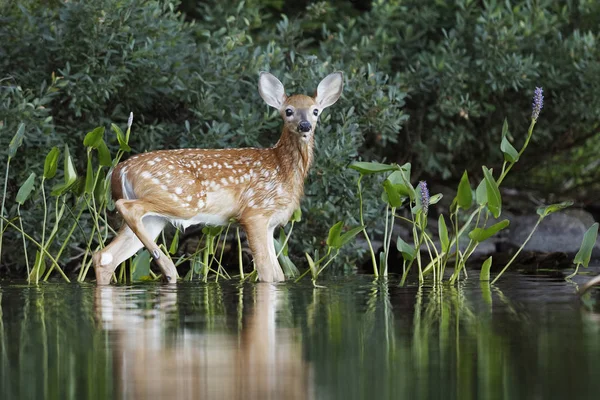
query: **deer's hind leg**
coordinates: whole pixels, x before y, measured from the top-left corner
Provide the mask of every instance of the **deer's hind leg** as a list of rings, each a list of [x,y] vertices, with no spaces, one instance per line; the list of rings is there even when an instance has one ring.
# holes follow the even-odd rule
[[[110,284],[114,272],[119,265],[131,257],[144,246],[143,244],[127,224],[125,223],[117,235],[108,246],[94,254],[93,259],[97,284],[104,285]],[[160,232],[164,229],[166,222],[164,218],[152,216],[144,217],[143,225],[145,229],[152,238],[156,238]]]
[[[121,199],[116,202],[116,207],[123,217],[126,223],[129,227],[150,253],[162,271],[163,279],[169,282],[175,282],[178,275],[175,267],[173,263],[160,249],[154,240],[164,227],[166,223],[166,218],[154,214],[163,214],[162,209],[150,202],[143,200],[127,200]],[[149,220],[150,229],[146,228],[146,220]],[[156,219],[160,219],[160,223],[153,223]]]

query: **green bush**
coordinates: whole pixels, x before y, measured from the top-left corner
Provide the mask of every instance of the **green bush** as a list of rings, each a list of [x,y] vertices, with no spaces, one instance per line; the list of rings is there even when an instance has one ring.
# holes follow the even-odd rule
[[[547,103],[533,146],[539,156],[522,160],[521,171],[540,165],[544,156],[579,146],[597,133],[599,69],[596,24],[600,6],[592,0],[563,4],[547,1],[496,2],[374,1],[368,11],[351,7],[342,1],[311,3],[304,9],[278,1],[261,2],[205,1],[186,16],[179,11],[179,2],[134,0],[62,1],[27,0],[0,4],[0,158],[6,159],[8,142],[22,121],[26,124],[25,142],[11,165],[7,204],[12,205],[18,188],[32,170],[40,175],[44,155],[51,146],[69,144],[80,171],[84,171],[85,149],[81,144],[84,134],[99,125],[125,124],[130,111],[136,115],[131,144],[135,151],[182,147],[270,146],[276,142],[281,125],[280,117],[263,103],[257,92],[258,71],[268,70],[279,76],[289,92],[313,92],[318,81],[333,70],[344,70],[346,83],[343,99],[325,114],[318,130],[316,162],[306,184],[303,221],[291,244],[298,256],[320,244],[332,223],[343,218],[349,226],[357,225],[357,199],[353,196],[356,176],[345,168],[356,157],[397,162],[411,161],[415,175],[429,180],[458,179],[463,170],[501,162],[496,149],[502,119],[509,118],[515,143],[523,139],[529,119],[527,102],[535,86],[544,86]],[[376,181],[365,180],[365,217],[370,229],[380,229],[383,204],[377,198]],[[38,195],[22,208],[25,221],[33,225],[42,212]],[[70,254],[75,257],[84,245],[90,227],[83,224]],[[16,252],[3,255],[2,263],[23,265]],[[5,239],[7,247],[18,246],[18,235],[9,230]],[[357,252],[348,249],[341,259],[351,263]],[[113,152],[118,145],[114,136],[105,136]],[[528,184],[522,176],[511,183]]]

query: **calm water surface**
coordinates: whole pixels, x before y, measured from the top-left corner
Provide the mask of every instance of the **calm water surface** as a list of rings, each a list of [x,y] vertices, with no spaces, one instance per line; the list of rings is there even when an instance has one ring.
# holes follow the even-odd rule
[[[35,287],[0,281],[0,399],[182,399],[302,399],[306,398],[375,399],[597,399],[600,394],[600,308],[592,302],[600,298],[597,288],[583,304],[576,295],[576,283],[566,283],[561,277],[509,275],[493,288],[472,278],[457,287],[398,287],[395,278],[386,285],[358,276],[320,282],[327,288],[313,289],[310,284],[236,284],[228,282],[180,284],[174,287],[150,284],[99,288],[91,284],[46,284]]]

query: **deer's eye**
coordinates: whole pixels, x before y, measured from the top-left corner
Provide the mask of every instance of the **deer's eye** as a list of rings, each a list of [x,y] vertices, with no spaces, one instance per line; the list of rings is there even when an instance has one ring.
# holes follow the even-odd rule
[[[294,114],[293,110],[288,108],[289,109],[286,109],[285,113],[287,117],[289,117],[293,115]]]
[[[318,109],[314,109],[313,113],[315,115],[313,116],[318,116],[319,110]]]

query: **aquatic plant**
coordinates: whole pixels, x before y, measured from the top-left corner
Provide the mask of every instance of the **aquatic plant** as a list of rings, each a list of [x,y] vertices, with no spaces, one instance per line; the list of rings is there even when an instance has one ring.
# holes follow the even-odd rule
[[[536,88],[533,97],[531,122],[522,147],[518,152],[508,138],[509,134],[508,121],[504,119],[500,146],[504,159],[501,171],[495,179],[493,169],[482,166],[483,177],[475,190],[471,188],[468,172],[464,171],[448,214],[451,230],[449,234],[445,215],[439,214],[438,225],[439,246],[433,242],[431,234],[427,229],[427,215],[429,207],[437,203],[441,198],[441,193],[430,197],[426,183],[422,180],[415,189],[411,183],[411,164],[404,165],[358,162],[352,163],[349,167],[359,172],[358,185],[358,195],[360,200],[362,192],[360,183],[364,175],[390,173],[382,183],[382,198],[386,205],[386,219],[383,248],[378,265],[372,246],[369,246],[375,276],[386,276],[388,268],[388,256],[394,223],[396,218],[408,223],[411,228],[413,243],[409,244],[400,237],[396,239],[397,248],[403,259],[403,272],[401,283],[403,285],[413,264],[417,261],[420,283],[426,274],[432,273],[434,282],[441,282],[444,278],[444,273],[449,263],[453,264],[453,272],[449,279],[449,283],[455,283],[461,275],[467,276],[466,263],[480,243],[488,239],[510,225],[506,219],[488,225],[492,217],[497,220],[501,216],[502,200],[499,187],[513,167],[519,160],[528,146],[536,123],[543,107],[543,88]],[[539,219],[527,238],[503,269],[492,282],[496,282],[507,268],[512,264],[530,239],[542,220],[552,213],[571,206],[571,201],[538,208]],[[481,277],[488,277],[492,261],[490,257],[485,263],[485,270]],[[422,261],[421,252],[423,245],[429,257],[427,264]],[[406,207],[409,218],[399,215],[396,210]],[[466,233],[469,240],[464,250],[459,246]],[[460,226],[460,212],[469,212],[465,217],[466,221]],[[367,230],[363,229],[367,242],[371,244]],[[361,201],[360,216],[363,225]]]

